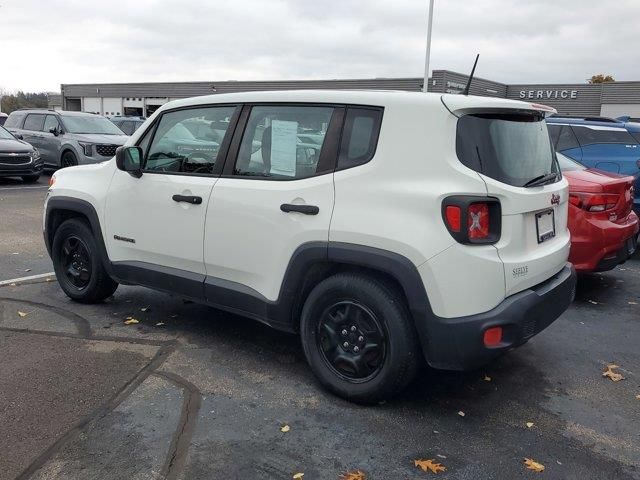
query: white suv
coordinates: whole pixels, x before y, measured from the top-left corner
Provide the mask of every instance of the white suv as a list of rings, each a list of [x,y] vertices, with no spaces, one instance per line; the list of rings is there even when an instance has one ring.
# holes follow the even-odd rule
[[[334,393],[358,402],[375,402],[398,391],[412,380],[422,354],[431,367],[470,370],[527,341],[557,318],[572,303],[576,273],[567,261],[570,243],[567,227],[567,183],[561,176],[543,119],[549,107],[502,99],[400,92],[296,91],[214,95],[170,102],[158,110],[110,160],[100,164],[68,168],[56,173],[45,204],[44,234],[60,285],[69,298],[82,302],[98,302],[113,294],[118,283],[148,286],[256,319],[280,330],[300,333],[305,356],[318,379]]]

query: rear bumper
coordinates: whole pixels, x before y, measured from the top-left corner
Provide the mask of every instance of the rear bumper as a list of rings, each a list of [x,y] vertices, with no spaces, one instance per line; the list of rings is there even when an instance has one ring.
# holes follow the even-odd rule
[[[572,236],[572,241],[569,260],[575,267],[578,272],[606,271],[625,261],[634,252],[637,245],[636,239],[638,232],[638,217],[632,212],[623,223],[619,223],[602,220],[589,220],[583,217],[579,222],[574,219],[569,226]]]
[[[547,327],[567,309],[575,297],[576,271],[568,262],[563,269],[551,278],[536,286],[508,297],[495,308],[485,313],[458,318],[444,318],[433,316],[427,323],[423,338],[427,338],[427,344],[423,346],[428,362],[432,367],[453,370],[470,370],[484,365],[507,351],[523,344]],[[503,327],[503,338],[501,343],[494,347],[486,347],[483,342],[484,331],[489,328],[499,326]]]

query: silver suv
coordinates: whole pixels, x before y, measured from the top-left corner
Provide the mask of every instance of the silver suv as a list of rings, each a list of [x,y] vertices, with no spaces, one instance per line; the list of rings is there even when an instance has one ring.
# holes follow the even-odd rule
[[[33,145],[39,152],[44,162],[45,168],[55,168],[72,166],[76,165],[97,163],[108,160],[114,156],[116,148],[124,144],[129,137],[105,117],[91,113],[44,110],[38,109],[25,109],[12,112],[4,126],[17,137]]]

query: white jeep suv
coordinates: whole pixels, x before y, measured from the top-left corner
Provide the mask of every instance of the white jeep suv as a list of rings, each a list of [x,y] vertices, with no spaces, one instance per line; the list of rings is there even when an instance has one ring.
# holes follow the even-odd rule
[[[525,342],[553,322],[572,303],[576,273],[567,261],[570,243],[567,227],[567,182],[561,176],[544,121],[549,107],[504,99],[401,92],[330,91],[283,91],[214,95],[170,102],[158,110],[108,162],[59,170],[55,175],[45,204],[44,235],[60,286],[69,297],[80,302],[99,302],[113,294],[118,284],[143,285],[253,318],[281,330],[299,333],[308,363],[322,384],[338,395],[359,402],[374,402],[396,393],[411,381],[422,356],[433,368],[472,369]]]

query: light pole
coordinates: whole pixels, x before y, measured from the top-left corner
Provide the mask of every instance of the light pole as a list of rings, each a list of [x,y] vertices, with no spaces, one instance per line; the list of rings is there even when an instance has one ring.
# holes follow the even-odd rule
[[[429,71],[431,40],[433,18],[433,14],[434,0],[429,0],[428,16],[427,35],[426,45],[425,68],[424,75],[423,92],[428,92]]]

